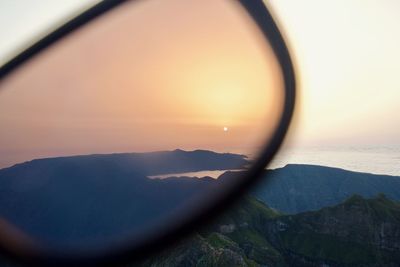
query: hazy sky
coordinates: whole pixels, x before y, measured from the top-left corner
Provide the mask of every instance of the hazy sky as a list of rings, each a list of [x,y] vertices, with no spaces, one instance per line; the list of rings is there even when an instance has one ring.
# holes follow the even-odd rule
[[[295,61],[299,84],[299,103],[296,123],[289,143],[299,146],[317,146],[400,145],[400,126],[399,106],[400,94],[400,81],[397,77],[400,63],[400,15],[400,2],[396,0],[340,0],[332,1],[306,0],[302,1],[286,0],[273,0],[268,2],[275,14],[286,37]],[[23,1],[19,0],[0,1],[0,36],[5,42],[0,42],[0,60],[8,59],[13,50],[39,33],[58,23],[60,18],[76,11],[83,5],[89,4],[96,1],[71,0],[62,2],[46,0]]]
[[[295,134],[294,143],[315,146],[363,146],[400,145],[400,104],[400,80],[398,76],[400,64],[400,2],[396,0],[341,0],[329,1],[307,0],[300,1],[282,0],[269,1],[279,20],[291,47],[293,56],[296,61],[299,84],[300,106],[298,114],[299,119]]]
[[[131,2],[115,10],[67,38],[19,70],[1,84],[0,101],[0,127],[8,130],[0,132],[0,154],[3,162],[27,160],[31,158],[79,154],[165,150],[176,149],[208,149],[226,152],[252,153],[263,145],[277,123],[282,107],[283,94],[280,71],[271,49],[259,30],[239,5],[227,0],[223,1],[207,0],[192,2],[185,0],[155,0]]]

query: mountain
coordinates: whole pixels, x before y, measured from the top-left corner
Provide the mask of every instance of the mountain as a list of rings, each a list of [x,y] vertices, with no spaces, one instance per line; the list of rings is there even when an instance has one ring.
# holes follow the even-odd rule
[[[340,203],[353,194],[358,194],[364,197],[369,198],[381,193],[394,200],[400,200],[400,177],[356,172],[335,168],[321,166],[311,165],[290,164],[282,168],[266,171],[265,179],[258,184],[253,191],[253,195],[270,206],[285,213],[293,214],[306,211],[315,210]]]
[[[272,245],[279,250],[290,266],[337,266],[400,266],[400,203],[389,200],[382,194],[372,199],[366,199],[357,195],[352,196],[343,203],[333,207],[324,208],[318,211],[283,216],[266,225],[267,234]]]
[[[220,170],[241,168],[249,163],[246,156],[237,154],[227,153],[217,153],[212,151],[202,150],[186,151],[178,149],[171,151],[162,151],[143,153],[125,153],[85,155],[37,159],[15,165],[9,168],[0,169],[0,175],[16,175],[21,176],[50,175],[56,171],[58,175],[67,176],[69,172],[80,170],[80,171],[93,176],[101,175],[105,176],[114,171],[125,174],[136,174],[148,176],[162,174],[192,172],[207,170]]]
[[[194,266],[198,267],[215,266],[227,267],[234,266],[258,266],[262,264],[268,265],[283,261],[283,259],[277,250],[273,248],[263,233],[266,223],[270,220],[279,216],[279,213],[269,208],[264,204],[256,199],[251,197],[247,197],[242,200],[240,204],[230,211],[226,213],[212,225],[196,234],[190,239],[180,244],[173,249],[156,256],[141,264],[142,267],[181,266]]]
[[[175,248],[143,263],[142,266],[198,266],[329,266],[333,267],[362,266],[400,266],[400,203],[389,200],[382,194],[374,198],[366,199],[357,195],[352,196],[341,204],[316,211],[302,213],[295,215],[283,215],[269,208],[262,203],[250,197],[246,199],[237,207],[225,215],[211,226],[195,235],[192,239],[182,243]]]
[[[201,231],[190,241],[145,263],[151,266],[264,266],[318,266],[325,264],[332,266],[399,266],[399,204],[391,200],[400,200],[400,177],[360,173],[334,168],[309,165],[288,165],[283,168],[265,171],[265,178],[241,204],[221,217],[218,222]],[[226,172],[216,180],[209,178],[171,177],[164,179],[150,179],[148,176],[208,170],[238,169],[250,164],[245,155],[223,154],[201,150],[189,151],[175,150],[161,152],[94,155],[39,159],[19,164],[0,170],[0,216],[13,225],[49,246],[65,249],[90,247],[103,244],[108,245],[123,241],[126,237],[145,233],[165,224],[166,219],[176,219],[194,208],[196,196],[206,199],[210,191],[238,176],[239,172]],[[387,198],[382,195],[373,199],[368,199],[381,192],[386,194]]]
[[[78,156],[42,159],[30,161],[0,170],[0,214],[2,218],[7,219],[9,223],[47,245],[73,247],[78,244],[84,247],[100,244],[108,244],[122,240],[129,234],[141,233],[145,230],[165,222],[165,218],[171,218],[171,213],[190,208],[192,198],[205,193],[213,183],[211,179],[184,178],[150,179],[146,176],[161,174],[205,170],[222,170],[228,168],[239,168],[249,163],[244,156],[232,154],[222,154],[203,150],[189,151],[176,150],[160,152]]]

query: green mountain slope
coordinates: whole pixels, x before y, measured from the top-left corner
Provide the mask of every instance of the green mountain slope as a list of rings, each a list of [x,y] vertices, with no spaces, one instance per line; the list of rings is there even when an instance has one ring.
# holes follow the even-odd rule
[[[175,248],[144,263],[143,266],[400,266],[400,204],[387,199],[383,194],[371,199],[365,199],[360,196],[354,195],[341,204],[316,211],[302,213],[295,215],[283,215],[273,210],[254,198],[247,198],[235,209],[227,213],[211,226],[197,234],[193,239],[184,242]]]
[[[230,266],[255,266],[283,263],[283,259],[278,251],[275,250],[264,236],[263,230],[268,221],[281,215],[254,198],[249,197],[242,200],[240,205],[225,214],[215,223],[194,236],[192,239],[182,243],[175,248],[145,262],[142,266]]]
[[[267,225],[267,234],[271,243],[279,250],[290,265],[301,266],[320,266],[324,264],[331,266],[400,266],[400,204],[392,201],[381,195],[372,199],[365,199],[358,195],[354,195],[341,204],[333,207],[325,208],[315,212],[308,212],[290,216],[283,216]]]

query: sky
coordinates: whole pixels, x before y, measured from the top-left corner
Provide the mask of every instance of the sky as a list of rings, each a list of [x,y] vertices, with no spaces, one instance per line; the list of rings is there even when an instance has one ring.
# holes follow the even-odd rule
[[[283,90],[281,73],[276,59],[268,43],[254,23],[239,5],[229,1],[216,1],[212,0],[192,2],[184,0],[155,0],[132,2],[116,9],[65,39],[21,68],[1,84],[0,99],[0,127],[8,131],[0,131],[0,154],[4,165],[34,158],[82,154],[171,150],[178,148],[187,150],[200,149],[248,154],[253,154],[265,144],[278,122],[283,106]]]
[[[400,18],[398,14],[400,3],[395,0],[360,0],[348,1],[344,0],[330,1],[306,0],[302,1],[284,0],[272,0],[267,3],[276,18],[289,46],[296,68],[299,96],[295,119],[287,143],[287,147],[350,146],[400,146],[400,116],[397,115],[400,110],[398,102],[400,98],[400,81],[397,77],[400,59]],[[85,6],[96,2],[73,0],[58,2],[47,0],[24,1],[20,0],[5,0],[0,3],[0,37],[7,42],[0,42],[0,62],[3,62],[26,44],[62,22],[65,18],[77,13]]]
[[[280,0],[270,0],[270,5],[276,16],[291,48],[292,54],[297,66],[297,75],[299,82],[299,105],[297,126],[293,130],[295,146],[400,146],[400,116],[397,115],[400,110],[398,102],[400,98],[400,81],[397,77],[400,63],[400,15],[400,2],[395,0],[355,0],[351,1],[341,0],[329,1],[307,0],[302,1]]]

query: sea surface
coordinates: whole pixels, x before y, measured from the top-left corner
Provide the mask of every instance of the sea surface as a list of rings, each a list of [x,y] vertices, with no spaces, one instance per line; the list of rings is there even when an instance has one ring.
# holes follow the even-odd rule
[[[283,149],[276,155],[274,159],[267,167],[269,169],[274,169],[283,167],[288,164],[309,164],[341,168],[353,171],[377,174],[383,174],[396,176],[400,176],[400,147],[385,147],[345,147],[291,148]],[[213,178],[217,178],[227,170],[219,170],[217,171],[207,171],[180,173],[160,175],[153,176],[149,178],[159,178],[161,179],[174,176],[177,177],[201,177],[208,176]]]
[[[400,176],[400,147],[379,146],[381,147],[347,147],[301,148],[284,149],[278,153],[268,167],[272,169],[282,167],[290,163],[305,164],[310,164],[334,167],[342,168],[347,170],[370,173],[377,174],[382,174]]]

